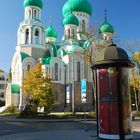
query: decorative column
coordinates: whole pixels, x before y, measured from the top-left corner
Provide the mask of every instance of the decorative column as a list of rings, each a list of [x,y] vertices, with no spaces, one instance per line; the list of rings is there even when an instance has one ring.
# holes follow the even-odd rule
[[[22,91],[22,87],[20,85],[20,101],[19,106],[19,110],[22,110],[23,108],[23,96]]]

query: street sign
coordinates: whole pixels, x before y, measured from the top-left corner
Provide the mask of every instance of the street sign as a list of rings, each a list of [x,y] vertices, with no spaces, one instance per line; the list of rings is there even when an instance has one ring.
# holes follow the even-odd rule
[[[82,79],[81,82],[81,90],[83,92],[81,93],[86,92],[86,79]]]
[[[86,101],[86,79],[82,79],[81,82],[81,97],[82,103],[85,103]]]
[[[68,85],[66,88],[66,103],[70,103],[70,90]]]

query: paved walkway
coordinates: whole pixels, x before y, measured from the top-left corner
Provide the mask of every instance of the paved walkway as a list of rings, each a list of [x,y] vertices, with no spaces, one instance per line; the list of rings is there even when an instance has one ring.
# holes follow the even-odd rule
[[[25,133],[17,134],[6,136],[4,136],[0,137],[0,140],[96,140],[96,133],[97,132],[93,131],[86,132],[82,130],[72,130],[68,131],[62,130],[64,131],[48,131],[33,133],[34,132],[30,133]]]
[[[72,130],[57,130],[49,131],[51,130],[45,131],[32,132],[24,133],[20,133],[11,135],[1,136],[0,135],[0,140],[97,140],[96,133],[96,131],[94,130],[87,131],[74,129]],[[15,120],[15,122],[20,121],[32,122],[39,121],[43,122],[44,121],[51,121],[49,120],[34,120],[18,119],[14,119],[16,120],[12,119],[12,120],[4,119],[0,118],[0,121],[10,121],[14,122]],[[140,129],[138,128],[134,128],[134,140],[140,140]],[[59,120],[51,120],[54,121],[61,121]],[[68,120],[71,121],[78,121],[76,120]],[[60,120],[63,121],[69,121],[67,120]]]
[[[86,132],[82,130],[65,130],[61,131],[57,130],[58,131],[45,131],[37,132],[23,133],[15,134],[11,135],[3,136],[0,137],[0,140],[97,140],[96,133],[96,131],[88,131]],[[134,132],[134,140],[140,140],[140,133]]]

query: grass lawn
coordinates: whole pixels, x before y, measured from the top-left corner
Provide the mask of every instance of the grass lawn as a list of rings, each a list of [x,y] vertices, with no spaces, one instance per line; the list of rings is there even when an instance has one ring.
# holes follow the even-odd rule
[[[15,118],[30,119],[84,119],[84,114],[83,112],[78,113],[80,112],[73,113],[69,112],[54,113],[51,113],[46,116],[45,115],[44,113],[39,113],[36,115],[25,115],[21,116],[20,113],[20,112],[13,113],[5,112],[3,113],[1,113],[0,116],[3,117]],[[86,119],[95,119],[96,117],[96,113],[94,112],[87,112],[85,115],[86,115]]]
[[[52,118],[57,119],[83,119],[84,118],[84,113],[83,112],[79,113],[80,112],[74,113],[66,112],[64,113],[54,113],[48,114],[47,118],[50,119],[54,119]],[[91,119],[97,118],[96,117],[96,113],[94,112],[88,112],[85,114],[86,118]]]
[[[140,111],[137,111],[135,114],[135,116],[140,117]]]
[[[0,113],[1,118],[2,117],[6,116],[4,117],[7,117],[10,116],[8,117],[13,116],[17,116],[21,113],[17,112],[13,113],[7,112],[3,112],[5,113]]]

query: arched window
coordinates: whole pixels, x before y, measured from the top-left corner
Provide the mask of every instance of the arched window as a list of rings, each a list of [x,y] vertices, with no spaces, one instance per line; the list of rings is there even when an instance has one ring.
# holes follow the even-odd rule
[[[71,33],[71,37],[74,38],[74,29],[72,29]]]
[[[28,72],[31,68],[30,64],[28,64],[27,66],[27,70]]]
[[[29,29],[26,29],[25,34],[25,44],[29,44]]]
[[[29,10],[29,18],[31,18],[31,10]]]
[[[37,19],[37,12],[38,11],[34,10],[34,19]]]
[[[54,80],[58,81],[58,64],[56,62],[54,66],[55,74],[54,72],[55,75]]]
[[[81,79],[80,78],[80,73],[81,75],[80,70],[80,62],[77,62],[77,80],[79,83]]]
[[[59,70],[59,80],[61,80],[61,67]]]
[[[68,35],[67,35],[69,39],[70,37],[70,29],[68,29]]]
[[[39,30],[37,28],[35,31],[35,44],[39,44],[40,40],[39,39]]]
[[[85,27],[86,25],[85,20],[82,20],[82,32],[85,32]]]
[[[4,98],[5,93],[3,92],[1,92],[0,97],[0,98]]]

